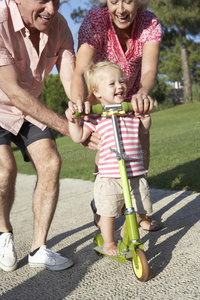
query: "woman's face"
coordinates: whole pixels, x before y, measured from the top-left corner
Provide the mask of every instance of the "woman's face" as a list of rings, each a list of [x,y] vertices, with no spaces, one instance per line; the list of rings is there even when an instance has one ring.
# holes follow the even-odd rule
[[[139,9],[138,0],[107,0],[107,6],[108,8],[113,21],[114,25],[120,29],[125,29],[129,28],[132,24],[135,17],[137,13],[138,7]]]

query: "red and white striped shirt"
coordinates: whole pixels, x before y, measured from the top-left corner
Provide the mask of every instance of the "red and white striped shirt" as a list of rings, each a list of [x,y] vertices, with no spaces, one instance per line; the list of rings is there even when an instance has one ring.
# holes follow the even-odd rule
[[[116,149],[114,134],[112,123],[112,120],[109,116],[108,118],[95,115],[91,115],[88,121],[83,121],[86,128],[93,132],[98,132],[101,136],[101,140],[102,144],[100,149],[99,162],[98,169],[99,167],[99,177],[105,177],[120,178],[120,173],[117,159],[116,158],[116,153],[110,150],[110,148],[117,150]],[[132,116],[123,116],[117,117],[118,124],[121,141],[122,150],[124,155],[128,156],[128,159],[126,159],[126,168],[128,177],[133,177],[142,175],[148,172],[143,168],[143,157],[142,148],[139,139],[139,126],[140,122],[139,118]]]

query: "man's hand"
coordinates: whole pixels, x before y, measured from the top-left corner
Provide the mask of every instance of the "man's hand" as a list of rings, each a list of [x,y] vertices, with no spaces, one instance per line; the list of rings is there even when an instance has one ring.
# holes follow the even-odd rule
[[[83,143],[81,144],[85,147],[91,150],[99,150],[101,143],[101,137],[99,133],[93,132],[87,140]]]

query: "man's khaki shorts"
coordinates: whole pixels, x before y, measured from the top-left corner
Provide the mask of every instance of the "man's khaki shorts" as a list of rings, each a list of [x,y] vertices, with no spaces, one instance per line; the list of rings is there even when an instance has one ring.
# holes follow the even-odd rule
[[[102,178],[97,175],[94,185],[94,197],[95,203],[97,210],[97,214],[102,216],[113,217],[118,217],[121,213],[121,211],[124,205],[124,198],[122,186],[120,178]],[[148,214],[148,215],[152,213],[152,205],[150,199],[150,192],[148,184],[146,178],[143,176],[139,176],[137,177],[133,177],[128,179],[132,202],[134,210],[139,214]]]

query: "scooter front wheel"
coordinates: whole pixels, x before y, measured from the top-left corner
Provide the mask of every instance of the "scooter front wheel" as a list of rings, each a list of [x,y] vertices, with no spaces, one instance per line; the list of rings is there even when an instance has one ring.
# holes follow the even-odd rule
[[[147,259],[145,253],[140,249],[136,249],[136,254],[138,262],[137,265],[135,265],[133,259],[132,260],[133,269],[136,276],[138,280],[139,280],[144,282],[148,280],[149,276],[149,267]]]

